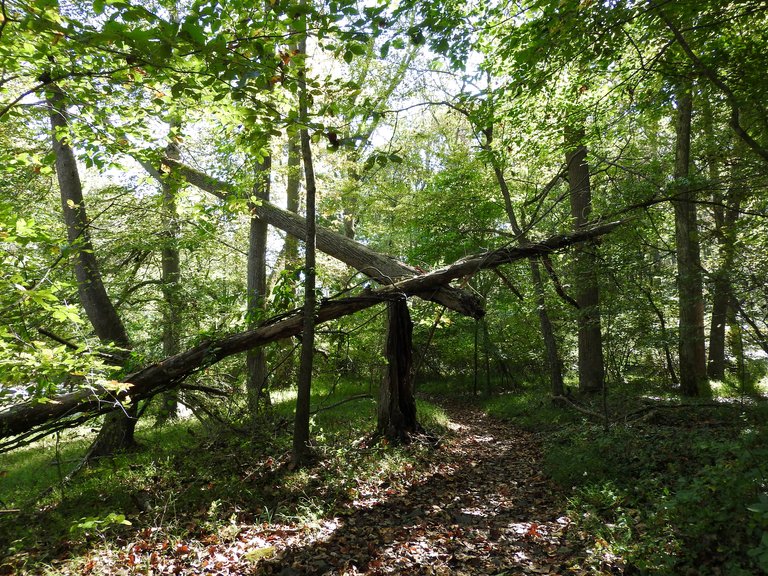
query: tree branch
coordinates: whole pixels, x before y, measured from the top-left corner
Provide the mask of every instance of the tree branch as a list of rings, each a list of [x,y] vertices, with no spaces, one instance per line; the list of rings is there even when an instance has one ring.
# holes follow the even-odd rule
[[[724,93],[731,109],[730,124],[735,133],[757,154],[768,162],[768,150],[757,142],[744,128],[741,124],[740,117],[739,102],[733,90],[708,66],[695,54],[680,31],[663,11],[658,10],[659,15],[670,30],[681,47],[696,68],[718,88]]]

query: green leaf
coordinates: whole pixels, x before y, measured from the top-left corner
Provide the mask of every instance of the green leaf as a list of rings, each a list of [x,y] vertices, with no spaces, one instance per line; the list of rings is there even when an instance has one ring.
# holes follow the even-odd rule
[[[251,562],[257,562],[264,558],[268,558],[273,556],[275,552],[275,546],[266,546],[268,547],[254,549],[247,552],[243,554],[243,558]]]
[[[203,30],[196,19],[191,17],[186,19],[181,28],[182,34],[187,36],[192,42],[200,46],[205,46],[205,35]]]

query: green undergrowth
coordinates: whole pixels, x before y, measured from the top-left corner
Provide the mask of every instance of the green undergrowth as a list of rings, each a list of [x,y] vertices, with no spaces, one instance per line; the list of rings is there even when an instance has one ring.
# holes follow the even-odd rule
[[[604,403],[602,399],[580,402],[581,406],[601,415],[608,408],[610,427],[571,408],[556,408],[546,399],[546,390],[534,389],[486,400],[487,412],[539,433],[543,441],[545,471],[566,493],[568,513],[576,530],[591,543],[590,560],[597,571],[608,560],[622,557],[628,574],[674,574],[743,576],[768,573],[768,405],[760,401],[708,400],[684,406],[669,397],[644,398],[618,392]]]
[[[235,430],[222,424],[187,419],[154,429],[151,422],[141,423],[136,434],[141,447],[84,470],[65,486],[60,479],[79,462],[91,437],[90,430],[79,430],[58,440],[52,438],[0,457],[0,505],[9,512],[0,515],[0,559],[0,574],[54,574],[62,558],[76,567],[95,546],[117,549],[143,530],[161,530],[170,540],[203,539],[209,534],[234,538],[242,526],[281,523],[307,525],[334,514],[361,491],[360,478],[381,482],[427,455],[427,446],[396,447],[368,440],[375,424],[375,400],[362,397],[317,413],[311,419],[317,458],[311,466],[294,472],[287,469],[295,394],[288,391],[273,395],[272,413],[255,428]],[[362,392],[353,381],[331,385],[315,384],[311,408],[327,407]],[[440,433],[448,418],[434,405],[419,401],[420,420],[429,429]]]

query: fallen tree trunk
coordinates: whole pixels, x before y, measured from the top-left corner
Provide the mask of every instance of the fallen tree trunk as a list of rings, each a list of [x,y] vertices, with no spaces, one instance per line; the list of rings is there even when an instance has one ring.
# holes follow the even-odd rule
[[[255,329],[240,333],[218,340],[204,342],[184,352],[165,359],[126,376],[123,382],[129,385],[119,391],[109,390],[101,387],[84,389],[42,402],[34,400],[16,405],[0,412],[0,438],[5,438],[33,431],[52,421],[69,417],[76,418],[85,413],[95,416],[119,408],[123,402],[133,402],[153,396],[180,383],[190,375],[227,357],[272,342],[300,334],[303,326],[303,314],[299,310],[289,315],[270,320]],[[316,322],[320,323],[354,313],[395,297],[390,294],[378,294],[372,293],[363,296],[322,302],[317,311]]]
[[[525,246],[504,247],[478,254],[465,257],[445,267],[426,274],[401,281],[390,287],[381,289],[381,293],[392,290],[422,297],[436,286],[444,285],[455,279],[464,277],[485,269],[492,269],[526,258],[545,255],[577,243],[597,238],[610,232],[620,225],[623,221],[615,221],[580,230],[569,234],[556,235],[539,242],[533,242]]]
[[[66,418],[77,422],[118,408],[124,402],[134,403],[178,385],[190,375],[227,357],[271,342],[300,334],[304,319],[300,311],[270,319],[257,328],[217,340],[204,342],[193,348],[126,376],[122,381],[129,385],[118,392],[101,388],[89,388],[43,401],[33,400],[12,406],[0,412],[0,439],[18,436],[23,440],[39,433],[44,435],[52,422]],[[614,222],[568,234],[558,235],[538,243],[519,247],[503,248],[464,258],[451,265],[427,274],[406,279],[375,291],[366,291],[363,296],[321,302],[316,313],[316,322],[320,323],[352,314],[381,302],[400,299],[404,296],[418,296],[425,298],[446,287],[450,281],[484,269],[488,269],[538,255],[547,254],[575,243],[598,237],[613,230],[621,222]],[[0,443],[0,451],[24,444],[18,438]],[[54,431],[67,426],[58,426],[49,430]]]
[[[330,230],[318,227],[316,234],[317,249],[347,264],[382,285],[391,285],[402,279],[422,275],[423,272],[391,257],[379,253],[351,239]],[[468,292],[443,284],[419,296],[425,299],[436,302],[462,314],[475,318],[480,318],[485,314],[482,305],[476,296]],[[297,214],[284,210],[262,199],[254,209],[254,216],[300,240],[305,240],[306,234],[305,219]],[[221,181],[170,158],[165,158],[163,162],[179,176],[192,185],[225,200],[238,194],[236,189],[228,183]]]

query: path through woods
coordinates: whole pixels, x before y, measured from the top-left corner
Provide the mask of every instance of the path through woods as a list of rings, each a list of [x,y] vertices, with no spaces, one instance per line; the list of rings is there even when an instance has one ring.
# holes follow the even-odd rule
[[[564,497],[541,473],[541,454],[533,434],[486,416],[478,410],[454,404],[446,407],[452,419],[454,432],[432,456],[424,471],[414,470],[399,483],[371,487],[369,497],[361,497],[351,503],[345,514],[330,522],[309,543],[298,537],[265,563],[253,573],[292,576],[303,574],[418,574],[449,575],[490,574],[576,574],[588,572],[582,566],[587,542],[570,524],[563,511]],[[606,572],[620,571],[622,567],[604,565]],[[281,548],[280,540],[272,540],[275,548]]]
[[[233,525],[229,535],[200,528],[183,540],[172,539],[161,527],[139,529],[119,547],[91,551],[85,565],[60,564],[61,574],[146,574],[286,576],[317,575],[424,575],[617,574],[625,572],[619,558],[605,558],[601,566],[595,566],[601,542],[573,527],[564,513],[565,495],[542,473],[542,455],[536,435],[490,417],[465,403],[453,402],[444,406],[451,420],[451,432],[441,439],[439,449],[423,451],[421,456],[398,472],[384,474],[385,482],[375,477],[360,477],[348,500],[337,504],[336,514],[310,523],[270,523]],[[280,476],[267,480],[268,485],[280,486]],[[590,567],[586,565],[587,548],[593,548]],[[276,471],[284,467],[276,463]]]

